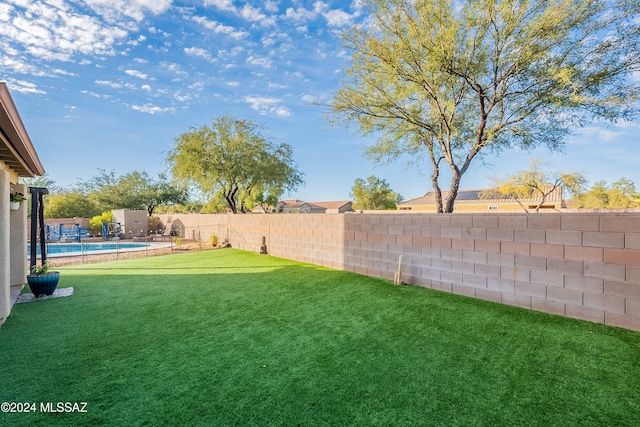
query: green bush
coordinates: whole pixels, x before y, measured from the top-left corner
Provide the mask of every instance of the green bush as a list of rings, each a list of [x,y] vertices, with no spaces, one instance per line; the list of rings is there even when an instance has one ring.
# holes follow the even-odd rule
[[[112,211],[106,211],[99,215],[92,217],[89,224],[89,228],[95,235],[102,234],[102,222],[112,222]]]

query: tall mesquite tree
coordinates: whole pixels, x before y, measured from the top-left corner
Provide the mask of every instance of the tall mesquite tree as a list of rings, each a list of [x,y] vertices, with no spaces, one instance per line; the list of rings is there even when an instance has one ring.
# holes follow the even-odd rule
[[[167,203],[184,203],[188,200],[186,192],[173,185],[164,174],[159,174],[157,179],[151,178],[147,172],[134,171],[121,176],[117,175],[113,170],[109,172],[99,169],[99,174],[86,181],[82,181],[78,184],[88,193],[89,199],[93,200],[103,210],[124,208],[133,209],[145,208],[151,217],[154,209],[160,205]]]
[[[261,136],[259,126],[249,120],[244,120],[225,115],[214,120],[211,127],[204,125],[199,128],[194,128],[178,137],[175,148],[169,152],[168,160],[174,178],[186,184],[195,184],[202,193],[211,196],[222,196],[233,213],[245,212],[253,206],[246,206],[251,201],[261,201],[265,194],[273,194],[274,190],[280,196],[285,190],[293,190],[303,183],[302,173],[297,170],[292,158],[293,152],[288,143],[274,144]]]
[[[532,149],[541,145],[553,150],[562,150],[571,129],[595,119],[626,120],[636,116],[639,86],[630,79],[631,74],[639,71],[640,0],[394,0],[363,0],[373,19],[344,33],[344,43],[352,53],[351,66],[346,70],[347,82],[333,97],[330,106],[333,120],[348,124],[356,124],[362,133],[379,135],[378,142],[367,150],[374,161],[392,161],[404,154],[419,156],[426,152],[433,170],[431,178],[440,212],[452,212],[461,179],[473,160],[486,154],[514,148]],[[450,190],[444,200],[439,181],[441,165],[451,170]]]

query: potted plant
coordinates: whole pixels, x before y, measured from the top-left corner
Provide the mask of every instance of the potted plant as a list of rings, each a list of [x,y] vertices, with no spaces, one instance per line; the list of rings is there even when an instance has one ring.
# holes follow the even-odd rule
[[[59,279],[60,273],[55,271],[49,271],[46,262],[39,267],[34,265],[32,268],[31,273],[26,277],[30,288],[35,297],[42,295],[52,295],[56,289]]]
[[[25,196],[21,193],[14,192],[16,193],[10,193],[10,208],[11,210],[15,210],[19,209],[20,205],[20,204],[24,199],[25,201]]]

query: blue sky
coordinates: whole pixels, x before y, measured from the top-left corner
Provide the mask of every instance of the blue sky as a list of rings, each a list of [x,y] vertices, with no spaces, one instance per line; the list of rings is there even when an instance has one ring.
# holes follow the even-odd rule
[[[374,175],[384,179],[406,199],[420,196],[431,190],[429,165],[426,161],[410,166],[403,160],[387,166],[375,166],[362,156],[363,147],[372,142],[349,130],[329,126],[322,108],[311,105],[311,101],[327,101],[340,86],[350,56],[341,45],[339,33],[367,17],[358,1],[220,0],[188,1],[158,0],[3,0],[0,4],[0,80],[6,81],[46,171],[59,185],[68,186],[96,174],[99,168],[121,174],[142,169],[154,175],[167,169],[165,159],[177,136],[193,127],[210,124],[213,118],[228,113],[263,124],[263,135],[275,142],[286,142],[294,148],[294,158],[305,175],[306,184],[285,197],[313,201],[347,199],[354,180]],[[576,130],[562,154],[552,154],[541,148],[532,153],[515,151],[475,163],[462,180],[461,189],[479,188],[488,185],[490,177],[526,168],[531,155],[548,161],[561,171],[585,170],[590,183],[603,179],[610,183],[624,176],[640,186],[640,155],[638,148],[640,121],[609,126],[597,124]]]

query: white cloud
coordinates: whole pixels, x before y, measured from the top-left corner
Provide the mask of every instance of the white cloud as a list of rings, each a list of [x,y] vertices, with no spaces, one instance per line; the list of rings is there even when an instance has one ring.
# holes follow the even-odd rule
[[[0,4],[0,21],[6,21],[10,20],[11,15],[11,11],[14,10],[12,6],[8,4]]]
[[[311,104],[311,103],[315,102],[316,98],[314,96],[307,94],[306,94],[301,97],[301,99],[302,101],[307,104]]]
[[[125,70],[125,73],[131,76],[139,78],[145,80],[148,78],[148,74],[143,73],[137,70]]]
[[[276,41],[275,39],[271,37],[266,36],[261,39],[261,42],[264,47],[268,47],[273,45],[277,42]]]
[[[211,53],[205,49],[201,48],[192,47],[190,48],[185,48],[184,51],[187,55],[195,56],[203,58],[207,60],[207,61],[214,62],[216,61],[216,59],[212,57]]]
[[[46,94],[46,91],[39,89],[35,83],[30,82],[22,80],[18,80],[10,78],[6,79],[7,85],[11,91],[33,94]]]
[[[100,94],[92,91],[86,90],[81,90],[80,92],[87,95],[97,98],[101,98],[108,99],[112,97],[109,95]]]
[[[227,50],[219,50],[217,56],[221,59],[226,59],[237,56],[238,55],[244,51],[244,48],[240,46],[236,46],[229,51]]]
[[[290,110],[285,107],[277,107],[274,112],[277,116],[284,117],[288,117],[292,115],[292,113]]]
[[[147,92],[151,92],[151,90],[152,90],[150,85],[146,84],[141,86],[141,89],[147,91]]]
[[[318,15],[316,12],[306,9],[303,7],[298,7],[296,10],[292,7],[288,7],[285,12],[284,18],[292,21],[299,24],[302,24],[306,22],[314,20]]]
[[[92,10],[104,17],[108,20],[115,21],[122,19],[123,17],[130,18],[136,21],[141,21],[147,13],[158,15],[168,10],[172,3],[172,0],[83,0]]]
[[[232,87],[237,87],[241,84],[239,82],[235,81],[229,81],[231,82],[226,82],[226,85]]]
[[[222,24],[218,22],[209,20],[205,17],[195,16],[190,18],[192,20],[196,22],[217,34],[225,34],[235,39],[241,39],[246,37],[250,34],[248,32],[240,30],[236,30],[234,27]]]
[[[70,76],[74,77],[78,75],[76,74],[66,70],[63,70],[59,68],[55,68],[50,71],[54,74],[58,74],[62,76]]]
[[[351,8],[356,11],[358,12],[364,9],[365,5],[363,0],[353,0],[351,4]]]
[[[175,74],[180,77],[184,77],[188,76],[188,72],[184,71],[179,64],[175,63],[161,62],[160,65],[163,68]]]
[[[141,43],[145,41],[146,41],[146,36],[142,35],[140,35],[137,39],[133,40],[131,40],[126,44],[133,46],[137,46]]]
[[[171,112],[175,112],[175,108],[171,107],[166,107],[164,108],[148,103],[141,106],[139,105],[132,105],[131,108],[136,111],[153,115],[162,113]]]
[[[340,9],[334,9],[327,12],[323,13],[323,15],[327,21],[328,25],[334,27],[343,27],[352,24],[354,19],[353,15],[347,13]]]
[[[7,74],[15,73],[18,74],[28,74],[37,77],[41,77],[49,74],[45,72],[41,68],[27,62],[26,58],[21,56],[15,57],[0,55],[0,70],[8,70]]]
[[[271,69],[273,66],[273,62],[271,59],[264,57],[249,56],[246,61],[250,64],[253,65],[257,65],[262,67],[266,69]]]
[[[188,86],[188,88],[193,90],[200,91],[204,89],[204,82],[200,81],[198,81]]]
[[[249,22],[257,22],[263,27],[275,25],[276,19],[263,13],[262,10],[247,3],[245,4],[239,9],[234,5],[232,0],[205,0],[205,6],[213,6],[220,10],[230,12],[244,19]],[[273,3],[269,2],[269,7],[273,9]],[[277,5],[276,10],[277,12]]]
[[[285,75],[288,76],[300,79],[304,79],[304,75],[300,72],[296,71],[297,72],[286,72]]]
[[[184,102],[188,101],[192,99],[192,96],[188,94],[183,95],[179,92],[175,94],[174,95],[174,99],[175,99],[180,102]]]
[[[14,2],[15,6],[4,5],[0,14],[0,37],[3,41],[4,46],[13,47],[31,56],[48,61],[70,61],[77,55],[87,55],[110,56],[115,55],[115,48],[118,44],[125,43],[130,30],[125,23],[112,24],[104,21],[100,16],[88,15],[79,10],[74,9],[72,2]]]
[[[328,4],[322,1],[316,1],[314,4],[314,12],[318,13],[318,14],[328,9]]]
[[[602,141],[605,142],[609,142],[613,141],[622,135],[622,133],[615,130],[602,127],[594,126],[589,126],[582,128],[578,129],[576,133],[578,137],[575,143],[585,143]]]
[[[274,114],[281,117],[287,117],[292,115],[291,111],[284,107],[279,105],[282,100],[278,98],[270,97],[250,96],[246,96],[244,100],[250,107],[262,115],[270,114]]]
[[[239,10],[239,15],[246,20],[250,22],[258,22],[262,26],[268,26],[275,25],[275,17],[269,17],[262,12],[261,9],[256,8],[248,4],[245,4],[242,9]]]
[[[214,6],[219,9],[225,11],[232,11],[236,10],[235,6],[233,4],[233,0],[205,0],[204,3],[205,6]]]
[[[122,87],[122,85],[118,83],[106,80],[95,80],[94,84],[110,87],[116,89],[118,89]]]
[[[278,2],[267,0],[264,5],[266,11],[273,13],[277,13],[279,10],[278,6]]]

